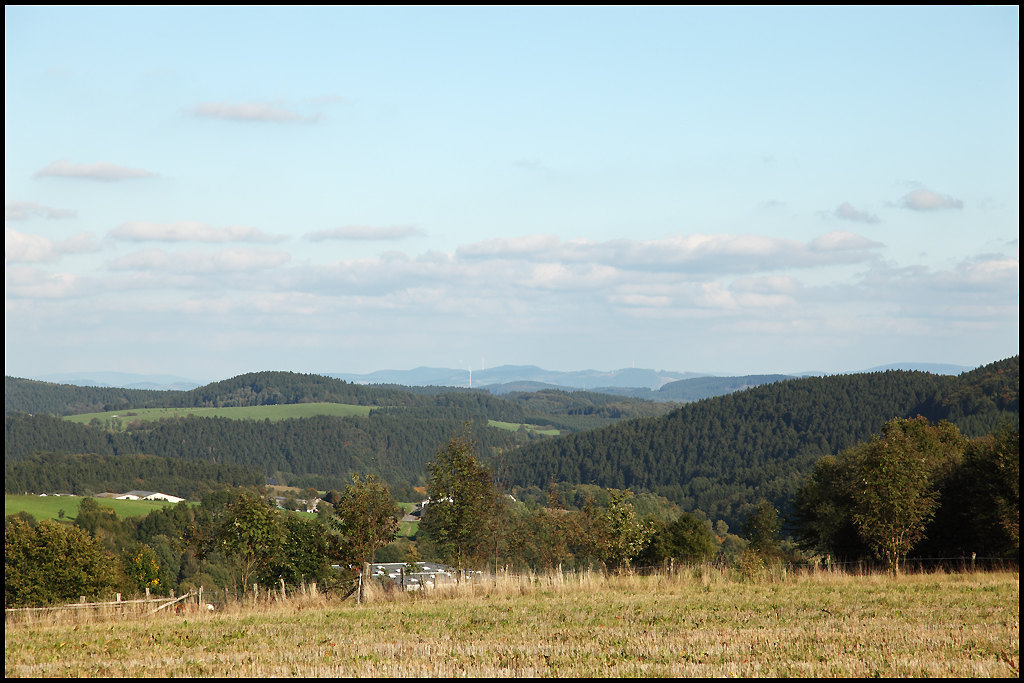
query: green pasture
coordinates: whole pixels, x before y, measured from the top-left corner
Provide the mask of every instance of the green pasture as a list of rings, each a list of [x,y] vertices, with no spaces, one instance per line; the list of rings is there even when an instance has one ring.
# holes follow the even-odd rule
[[[5,495],[5,517],[23,511],[30,513],[38,520],[48,519],[59,520],[59,511],[64,509],[65,519],[74,519],[77,515],[83,497],[73,496],[48,496],[44,497],[33,495]],[[174,504],[159,501],[98,499],[99,505],[114,509],[120,517],[139,517],[168,505]]]
[[[242,407],[214,408],[164,408],[136,409],[84,414],[68,416],[63,419],[84,424],[90,423],[94,419],[98,419],[107,428],[124,430],[129,422],[136,420],[145,420],[154,421],[168,417],[175,418],[191,416],[202,417],[222,417],[239,420],[249,419],[278,421],[293,418],[311,417],[319,415],[340,416],[367,416],[373,407],[332,403],[301,403],[297,404]]]
[[[557,429],[542,429],[535,425],[518,423],[501,422],[493,420],[488,420],[489,426],[515,432],[524,427],[528,430],[538,434],[553,436],[558,436],[562,433]]]

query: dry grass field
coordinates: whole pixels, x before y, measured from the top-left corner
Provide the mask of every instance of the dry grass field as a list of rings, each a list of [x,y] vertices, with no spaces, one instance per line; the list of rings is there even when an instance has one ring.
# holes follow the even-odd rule
[[[832,574],[766,574],[750,582],[729,571],[707,567],[685,570],[676,575],[606,577],[598,574],[501,577],[480,583],[405,594],[372,590],[363,605],[302,596],[252,605],[251,601],[227,605],[212,613],[106,616],[69,613],[8,617],[5,627],[5,676],[47,676],[403,676],[948,676],[1017,676],[1019,659],[1019,576],[1017,572],[908,574],[899,577]]]

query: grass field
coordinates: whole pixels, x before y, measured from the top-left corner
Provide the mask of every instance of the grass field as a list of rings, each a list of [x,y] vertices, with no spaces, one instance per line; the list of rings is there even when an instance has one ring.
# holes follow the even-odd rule
[[[70,613],[9,617],[5,626],[5,675],[9,677],[48,676],[416,677],[629,676],[770,676],[774,677],[905,676],[1016,676],[1019,672],[1019,576],[1017,572],[856,577],[826,573],[741,579],[728,569],[696,568],[676,575],[607,577],[595,574],[506,577],[419,594],[372,592],[364,605],[303,597],[253,606],[249,601],[229,604],[212,613],[126,617],[94,617]]]
[[[191,415],[199,417],[222,417],[241,420],[245,419],[278,421],[293,418],[309,417],[318,415],[347,416],[354,415],[367,416],[372,408],[368,406],[328,403],[307,403],[267,406],[220,408],[169,408],[137,409],[84,414],[68,416],[63,419],[83,424],[87,424],[94,419],[100,420],[105,427],[120,430],[126,429],[128,423],[135,420],[148,420],[153,421],[168,417],[185,417]],[[534,433],[551,436],[558,436],[561,432],[556,429],[540,429],[534,425],[504,422],[489,420],[490,426],[510,431],[517,431],[523,426]]]
[[[5,516],[25,511],[33,515],[37,520],[48,519],[59,519],[59,510],[64,509],[66,519],[76,518],[82,498],[77,496],[43,497],[32,495],[5,495]],[[100,499],[98,504],[114,509],[120,517],[135,517],[145,515],[152,511],[171,504],[157,501],[140,501]]]
[[[135,420],[157,420],[163,417],[185,417],[189,415],[200,417],[223,417],[240,420],[245,419],[277,421],[292,418],[309,417],[319,415],[344,416],[356,415],[367,416],[372,407],[332,403],[305,403],[282,405],[223,408],[169,408],[137,409],[66,416],[64,420],[87,424],[93,419],[99,419],[102,423],[111,420],[113,426],[123,430],[128,422]],[[114,423],[115,418],[121,422]]]
[[[553,436],[561,435],[561,431],[557,429],[539,429],[536,425],[516,423],[503,422],[492,420],[488,421],[489,426],[511,431],[518,431],[521,427],[525,427],[529,431],[544,435]]]

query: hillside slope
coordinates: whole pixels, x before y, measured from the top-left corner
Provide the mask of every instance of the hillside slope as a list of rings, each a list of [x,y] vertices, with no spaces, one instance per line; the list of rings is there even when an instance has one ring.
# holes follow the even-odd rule
[[[970,437],[992,432],[1004,420],[1019,421],[1019,356],[954,377],[900,371],[788,380],[682,406],[663,418],[630,420],[609,427],[526,445],[506,454],[495,465],[514,485],[543,487],[551,480],[657,492],[689,510],[701,510],[712,518],[738,525],[761,496],[785,511],[803,477],[819,457],[838,452],[879,432],[884,422],[894,417],[925,416],[932,420],[951,419]]]

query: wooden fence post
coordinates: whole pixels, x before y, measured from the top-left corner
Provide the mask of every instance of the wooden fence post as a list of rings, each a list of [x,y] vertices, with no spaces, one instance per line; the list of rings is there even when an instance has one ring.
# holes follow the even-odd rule
[[[285,582],[283,578],[280,579],[281,592],[281,596],[282,602],[285,601],[286,597]]]

